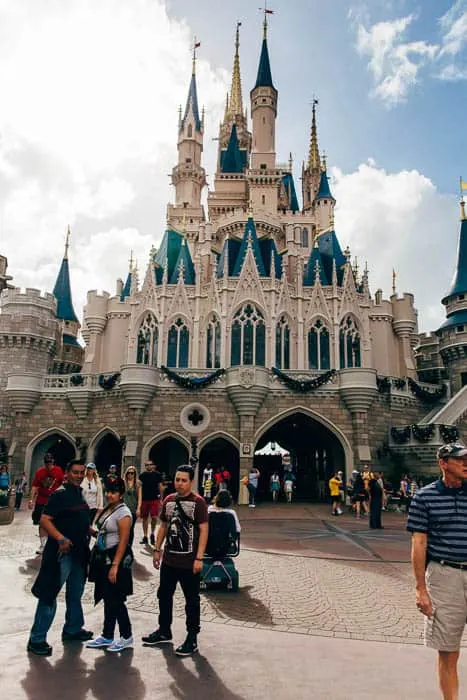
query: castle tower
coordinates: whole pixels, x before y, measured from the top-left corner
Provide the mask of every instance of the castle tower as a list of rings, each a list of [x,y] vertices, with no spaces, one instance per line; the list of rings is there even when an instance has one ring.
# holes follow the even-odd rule
[[[467,376],[465,359],[467,355],[467,221],[464,201],[461,200],[461,223],[459,235],[457,255],[457,262],[450,290],[441,301],[446,308],[446,320],[436,332],[439,338],[439,351],[450,381],[452,393],[456,392],[467,383]]]
[[[319,151],[316,118],[316,108],[318,103],[318,99],[313,99],[312,114],[312,120],[308,160],[306,164],[303,164],[302,171],[302,185],[303,207],[304,211],[312,211],[313,203],[318,192],[321,176],[321,160]]]
[[[336,201],[332,194],[330,189],[325,160],[323,159],[322,169],[320,175],[318,190],[313,201],[313,210],[315,215],[315,219],[318,230],[323,231],[333,227],[334,217],[334,210]]]
[[[203,148],[204,126],[204,115],[200,118],[198,103],[196,77],[196,49],[199,44],[195,43],[193,50],[192,74],[183,118],[179,115],[179,131],[177,147],[178,151],[178,162],[172,171],[172,183],[175,187],[175,205],[168,204],[167,217],[169,225],[179,229],[186,223],[188,238],[198,229],[200,222],[205,220],[204,210],[201,204],[201,194],[206,182],[206,175],[201,163]]]
[[[84,351],[77,339],[80,325],[74,309],[72,300],[68,257],[71,231],[69,226],[67,230],[64,255],[53,291],[57,304],[56,316],[59,322],[60,334],[56,357],[54,358],[53,369],[53,374],[66,374],[80,371],[83,361]]]

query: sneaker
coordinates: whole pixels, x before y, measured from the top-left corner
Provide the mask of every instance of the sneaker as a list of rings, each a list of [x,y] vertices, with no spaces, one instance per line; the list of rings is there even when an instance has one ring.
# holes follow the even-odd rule
[[[39,656],[52,656],[52,647],[45,641],[40,642],[36,642],[28,641],[27,651]]]
[[[144,537],[140,540],[140,544],[145,545],[149,544],[148,543],[148,538],[146,536],[142,536]]]
[[[159,630],[157,630],[152,633],[146,636],[142,636],[142,640],[145,646],[154,646],[171,643],[172,641],[172,637],[171,633],[163,633]]]
[[[92,639],[94,632],[82,629],[75,633],[62,632],[62,641],[79,641],[86,642]]]
[[[344,512],[340,509],[338,509],[337,513],[338,515],[342,515],[343,513]]]
[[[113,644],[115,640],[107,638],[106,638],[102,636],[98,636],[98,637],[94,639],[87,642],[86,647],[89,648],[104,648],[109,646]]]
[[[150,536],[150,544],[154,546],[155,544],[155,536],[153,532]]]
[[[197,639],[196,636],[188,635],[183,644],[176,648],[175,653],[179,656],[185,657],[193,654],[198,651]]]
[[[126,639],[122,637],[114,642],[106,648],[106,651],[111,652],[120,652],[126,649],[134,648],[134,641],[132,635],[130,637]]]

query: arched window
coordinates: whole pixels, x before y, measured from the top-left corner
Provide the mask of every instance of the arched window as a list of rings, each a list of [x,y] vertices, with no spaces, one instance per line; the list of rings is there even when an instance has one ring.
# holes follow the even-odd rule
[[[168,334],[167,365],[169,367],[174,367],[183,368],[188,367],[189,351],[189,331],[184,321],[179,317],[170,328]]]
[[[262,314],[255,305],[247,303],[235,315],[233,320],[231,338],[231,365],[254,365],[265,366],[265,328],[264,319]]]
[[[206,368],[220,368],[221,337],[221,328],[220,321],[217,316],[213,314],[208,323],[206,336],[207,338],[206,343]]]
[[[158,327],[157,322],[153,314],[149,313],[145,316],[138,333],[137,348],[137,363],[156,366],[157,365],[158,349]]]
[[[328,330],[321,320],[317,320],[314,325],[310,330],[308,334],[308,366],[310,369],[323,370],[330,370],[330,343],[329,332]]]
[[[301,234],[301,246],[305,248],[309,247],[309,233],[307,228],[303,228]]]
[[[192,126],[193,125],[189,124],[187,130],[187,136],[188,138],[192,138]]]
[[[361,345],[359,332],[354,320],[351,316],[347,316],[341,323],[340,327],[339,340],[340,368],[361,367]]]
[[[286,316],[282,316],[276,326],[276,367],[280,369],[290,369],[290,330],[288,325]]]

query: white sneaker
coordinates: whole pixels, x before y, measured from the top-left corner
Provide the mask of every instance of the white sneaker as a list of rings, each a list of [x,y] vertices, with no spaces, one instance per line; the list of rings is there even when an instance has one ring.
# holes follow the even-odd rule
[[[134,644],[133,636],[127,639],[122,637],[114,642],[114,643],[107,647],[107,651],[112,652],[118,652],[122,651],[126,649],[133,648]]]
[[[94,639],[89,641],[86,645],[87,648],[103,648],[111,646],[114,642],[114,640],[112,639],[106,638],[102,636],[98,636],[98,637]]]

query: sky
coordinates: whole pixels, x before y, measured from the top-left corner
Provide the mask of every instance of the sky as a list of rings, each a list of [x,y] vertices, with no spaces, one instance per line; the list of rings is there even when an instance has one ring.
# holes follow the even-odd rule
[[[257,70],[262,34],[261,3],[175,0],[0,0],[0,252],[8,257],[10,273],[16,286],[52,290],[63,254],[66,226],[71,225],[70,266],[74,303],[80,317],[88,289],[115,291],[117,277],[126,277],[131,249],[137,260],[142,281],[152,245],[158,246],[164,231],[166,203],[173,197],[169,174],[176,161],[178,107],[185,104],[191,72],[191,49],[194,35],[200,43],[197,66],[198,98],[205,107],[204,165],[212,184],[216,158],[216,138],[231,74],[236,21],[241,21],[240,56],[244,101],[247,106]],[[398,292],[414,293],[421,331],[435,330],[445,318],[440,300],[449,288],[454,269],[459,225],[459,175],[467,179],[467,158],[462,136],[467,108],[467,0],[332,0],[270,0],[268,42],[274,83],[279,92],[276,143],[279,162],[286,162],[292,152],[297,189],[303,160],[307,157],[313,97],[318,97],[318,133],[320,149],[326,152],[331,188],[336,199],[336,231],[343,248],[349,246],[361,269],[368,263],[371,290],[391,294],[393,268]]]

